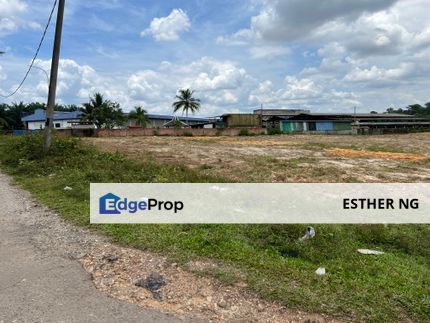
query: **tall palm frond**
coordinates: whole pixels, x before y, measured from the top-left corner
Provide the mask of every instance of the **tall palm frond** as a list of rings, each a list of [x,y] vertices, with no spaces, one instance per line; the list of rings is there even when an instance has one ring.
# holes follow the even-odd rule
[[[129,119],[135,120],[137,125],[139,125],[143,127],[147,127],[146,126],[149,121],[147,114],[147,111],[141,107],[135,107],[129,114]]]
[[[178,95],[174,98],[178,99],[173,103],[173,111],[176,112],[180,110],[182,110],[182,114],[183,113],[185,112],[187,117],[190,110],[193,114],[199,110],[201,106],[200,100],[193,97],[194,93],[195,92],[188,89],[183,89],[179,91]]]

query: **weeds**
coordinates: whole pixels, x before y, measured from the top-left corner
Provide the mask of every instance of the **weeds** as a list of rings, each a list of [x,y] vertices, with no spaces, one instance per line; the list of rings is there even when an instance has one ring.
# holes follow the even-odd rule
[[[249,130],[246,128],[244,128],[240,130],[239,135],[240,136],[249,136],[250,134],[249,135]]]
[[[368,225],[315,225],[316,237],[306,242],[298,242],[304,232],[306,225],[98,225],[90,228],[102,232],[118,242],[130,246],[164,253],[175,261],[186,263],[193,259],[211,258],[234,269],[230,270],[220,270],[210,273],[225,284],[236,284],[239,271],[251,289],[268,299],[282,302],[285,306],[311,312],[325,313],[342,319],[351,318],[357,321],[391,322],[396,321],[428,321],[430,314],[430,226]],[[222,182],[224,178],[207,176],[181,165],[163,165],[146,159],[139,163],[130,161],[119,153],[103,153],[74,139],[54,138],[53,149],[45,156],[41,150],[41,137],[36,135],[17,138],[0,137],[0,159],[2,168],[15,177],[16,181],[46,205],[57,210],[61,216],[77,224],[89,225],[89,183],[94,182]],[[271,159],[255,159],[269,168],[269,172],[280,167],[301,167],[302,163],[312,164],[314,159],[299,158],[291,160]],[[355,251],[362,247],[379,249],[386,252],[384,256],[372,257],[360,255]],[[320,266],[327,267],[327,276],[317,277],[314,272]],[[314,176],[323,176],[334,169],[315,170]],[[64,186],[73,187],[73,191],[64,192]],[[285,203],[291,203],[286,196]]]

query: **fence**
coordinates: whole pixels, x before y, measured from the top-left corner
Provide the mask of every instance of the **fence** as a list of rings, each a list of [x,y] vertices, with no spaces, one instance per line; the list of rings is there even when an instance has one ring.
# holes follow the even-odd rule
[[[129,137],[152,136],[237,136],[242,134],[253,135],[261,135],[266,134],[266,129],[260,128],[236,128],[214,129],[175,129],[171,128],[165,129],[159,129],[149,128],[145,129],[141,128],[134,128],[130,129],[102,129],[98,130],[97,137]]]

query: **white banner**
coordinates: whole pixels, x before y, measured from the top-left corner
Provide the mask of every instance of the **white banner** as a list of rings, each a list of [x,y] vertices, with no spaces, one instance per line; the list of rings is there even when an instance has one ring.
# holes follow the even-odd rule
[[[187,184],[183,183],[173,184],[149,184],[91,184],[91,223],[96,224],[124,223],[157,224],[204,224],[226,223],[249,224],[338,223],[364,224],[389,223],[430,223],[430,184],[277,184]]]

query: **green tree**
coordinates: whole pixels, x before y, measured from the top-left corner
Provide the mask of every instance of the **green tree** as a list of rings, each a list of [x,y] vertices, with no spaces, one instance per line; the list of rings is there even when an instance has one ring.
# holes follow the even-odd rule
[[[419,104],[417,104],[409,105],[408,107],[404,108],[394,109],[396,108],[388,108],[387,111],[389,113],[401,113],[409,115],[413,115],[419,117],[430,117],[430,101],[423,106]]]
[[[33,111],[29,111],[28,106],[22,102],[17,103],[15,102],[10,105],[9,105],[6,116],[6,120],[8,123],[8,128],[11,129],[22,129],[24,128],[24,124],[22,123],[21,118],[26,115],[33,113]]]
[[[194,93],[195,92],[188,89],[183,89],[179,91],[178,95],[175,96],[176,100],[173,104],[173,111],[176,112],[182,109],[182,113],[186,112],[185,113],[188,118],[188,112],[192,112],[193,114],[201,108],[200,100],[193,97]]]
[[[0,104],[0,129],[7,128],[8,128],[7,115],[7,113],[8,105],[4,104]]]
[[[95,93],[88,103],[84,103],[81,109],[83,113],[82,120],[92,122],[96,125],[97,128],[113,128],[116,126],[122,126],[125,122],[125,118],[119,104],[105,99],[101,93]]]
[[[134,120],[136,121],[136,125],[139,125],[143,127],[144,129],[149,121],[147,114],[147,111],[141,107],[137,106],[139,107],[135,107],[129,114],[128,119],[130,120]]]

